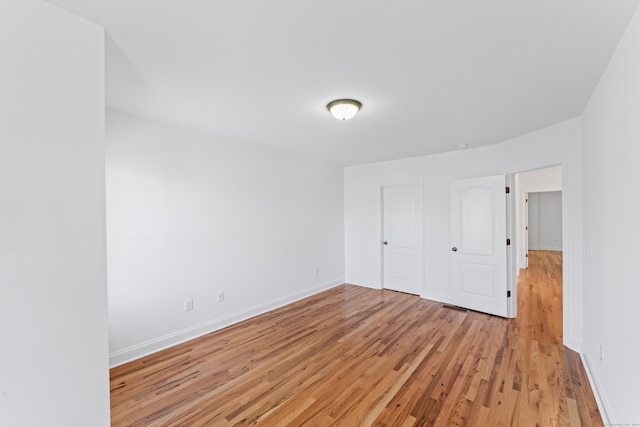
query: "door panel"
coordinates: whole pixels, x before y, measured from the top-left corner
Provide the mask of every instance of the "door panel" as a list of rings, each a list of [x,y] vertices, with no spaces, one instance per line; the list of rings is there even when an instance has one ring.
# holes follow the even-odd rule
[[[507,225],[506,218],[505,175],[452,181],[451,186],[451,232],[452,246],[451,259],[453,304],[475,310],[506,317],[507,313],[507,258],[506,233]]]
[[[525,198],[524,219],[525,227],[524,238],[525,262],[524,268],[528,268],[529,243],[529,216],[528,212],[529,210],[528,197],[529,199],[528,193],[525,193]]]
[[[495,294],[494,287],[494,283],[495,279],[494,274],[494,268],[482,264],[466,263],[460,263],[460,286],[463,292],[469,294],[473,294],[484,297],[491,297]]]
[[[422,272],[423,268],[422,253],[423,230],[422,205],[422,187],[418,184],[410,185],[388,186],[382,188],[383,224],[383,251],[383,286],[386,288],[414,294],[420,294],[422,289]]]
[[[491,256],[494,252],[493,243],[494,225],[492,220],[493,210],[492,189],[490,188],[476,186],[461,189],[458,196],[460,205],[460,225],[461,229],[460,238],[460,244],[466,253],[470,254]]]

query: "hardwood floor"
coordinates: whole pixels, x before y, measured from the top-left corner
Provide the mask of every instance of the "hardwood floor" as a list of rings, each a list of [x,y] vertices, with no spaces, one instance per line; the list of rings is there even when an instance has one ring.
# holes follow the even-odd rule
[[[344,285],[205,336],[111,370],[112,426],[235,426],[243,425],[286,426],[603,426],[579,355],[562,346],[562,318],[561,253],[540,251],[530,253],[530,269],[521,271],[518,296],[518,319],[504,319],[479,313],[445,308],[441,304],[398,292]]]

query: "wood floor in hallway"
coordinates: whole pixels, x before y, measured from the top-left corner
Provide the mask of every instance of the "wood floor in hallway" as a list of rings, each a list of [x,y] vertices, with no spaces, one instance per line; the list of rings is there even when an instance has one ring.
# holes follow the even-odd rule
[[[518,287],[518,319],[505,319],[474,312],[446,308],[441,304],[398,292],[343,285],[213,333],[111,370],[112,426],[350,426],[602,426],[602,421],[578,354],[562,346],[561,252],[531,251],[529,269],[521,271]]]

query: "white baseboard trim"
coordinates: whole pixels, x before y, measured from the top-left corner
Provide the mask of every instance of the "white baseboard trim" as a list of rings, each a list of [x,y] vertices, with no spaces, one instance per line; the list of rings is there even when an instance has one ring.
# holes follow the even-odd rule
[[[608,403],[597,376],[590,358],[588,354],[583,352],[579,352],[581,358],[595,398],[603,422],[605,426],[610,425],[616,425],[612,413],[611,409]]]
[[[547,246],[531,247],[530,245],[529,250],[536,250],[555,251],[562,251],[564,247],[560,246]]]
[[[574,338],[566,335],[563,338],[563,345],[576,352],[579,354],[582,354],[582,343]]]
[[[363,279],[351,278],[351,277],[346,280],[345,279],[345,283],[352,284],[373,289],[382,289],[381,283],[373,280]]]
[[[344,280],[340,278],[278,298],[239,311],[222,317],[218,318],[151,340],[147,341],[125,349],[110,353],[109,358],[110,369],[115,367],[193,339],[248,319],[283,306],[342,284]]]

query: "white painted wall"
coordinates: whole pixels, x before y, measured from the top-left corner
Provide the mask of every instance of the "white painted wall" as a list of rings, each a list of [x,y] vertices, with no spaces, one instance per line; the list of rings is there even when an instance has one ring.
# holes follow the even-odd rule
[[[519,187],[518,191],[525,192],[537,192],[562,191],[562,166],[553,166],[553,167],[530,171],[517,174],[518,181],[517,183]]]
[[[104,31],[94,25],[37,0],[3,0],[0,6],[0,334],[2,341],[0,356],[0,426],[109,426],[109,416],[104,164]]]
[[[541,250],[562,251],[562,193],[558,191],[552,191],[550,192],[532,192],[528,193],[528,213],[529,237],[528,242],[529,250]]]
[[[107,117],[107,203],[109,302],[111,363],[115,365],[216,329],[341,283],[344,279],[343,171],[341,167],[237,142],[226,142],[201,133],[148,121],[109,110]],[[194,298],[194,311],[185,312],[183,300]],[[225,302],[217,303],[217,292],[225,292]]]
[[[450,303],[450,180],[522,171],[560,164],[567,173],[563,175],[564,196],[568,204],[567,214],[569,227],[565,240],[565,303],[573,304],[571,308],[565,307],[565,342],[574,349],[580,347],[582,333],[581,288],[582,254],[580,119],[573,119],[496,146],[351,167],[345,168],[345,265],[347,282],[377,288],[381,287],[381,249],[380,186],[424,182],[424,232],[425,286],[422,297]]]
[[[600,397],[611,425],[640,424],[640,363],[640,340],[638,330],[640,323],[640,280],[637,267],[638,257],[640,202],[637,196],[640,176],[640,13],[637,11],[584,111],[582,119],[584,175],[584,281],[585,307],[584,354],[593,378],[598,385]],[[604,347],[604,363],[600,359],[600,345]]]
[[[525,223],[524,212],[526,208],[525,198],[527,193],[532,192],[561,191],[563,183],[562,166],[556,166],[552,167],[519,173],[515,176],[517,200],[516,205],[516,227],[517,233],[516,246],[518,257],[518,268],[526,268],[526,255],[527,251],[525,233]],[[566,232],[563,228],[563,237]],[[563,221],[567,219],[563,217]]]

